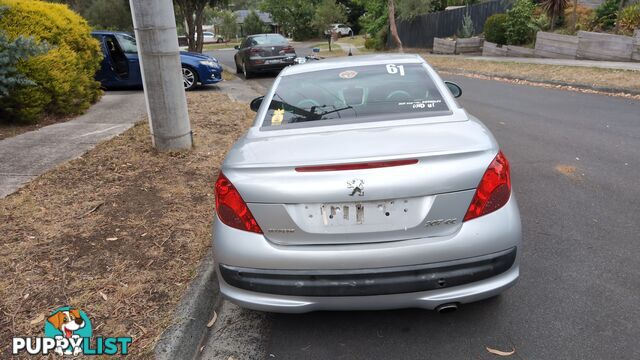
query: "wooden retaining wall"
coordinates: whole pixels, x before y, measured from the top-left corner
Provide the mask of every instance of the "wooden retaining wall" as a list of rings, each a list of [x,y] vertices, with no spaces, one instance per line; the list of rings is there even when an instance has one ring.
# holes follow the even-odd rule
[[[460,38],[456,40],[455,51],[456,54],[471,53],[478,53],[482,52],[482,48],[484,39],[480,37],[472,37],[470,38]]]
[[[582,31],[578,31],[577,37],[578,39],[578,46],[576,56],[579,59],[597,60],[614,61],[631,61],[632,55],[634,48],[634,37]]]
[[[496,43],[489,42],[484,40],[482,52],[482,56],[494,56],[492,57],[501,56],[507,56],[507,50],[506,46],[499,47]]]
[[[536,36],[535,51],[535,56],[539,57],[548,58],[575,59],[576,57],[578,46],[578,37],[576,36],[558,34],[539,31]]]
[[[634,32],[634,47],[632,53],[632,60],[636,61],[640,61],[640,29],[636,29]]]
[[[455,53],[456,45],[456,41],[451,39],[441,38],[434,38],[433,47],[433,53],[438,54],[453,54]]]
[[[535,50],[536,49],[524,47],[509,45],[507,47],[506,45],[507,51],[507,55],[505,56],[512,57],[527,57],[531,58],[536,57]]]

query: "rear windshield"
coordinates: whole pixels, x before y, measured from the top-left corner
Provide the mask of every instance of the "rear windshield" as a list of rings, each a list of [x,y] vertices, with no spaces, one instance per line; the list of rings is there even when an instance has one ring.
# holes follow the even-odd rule
[[[449,114],[449,109],[426,70],[421,64],[382,64],[335,69],[329,69],[286,76],[282,77],[269,106],[262,128],[266,130],[339,124],[386,120],[395,120]]]
[[[253,36],[251,39],[251,45],[280,45],[287,44],[287,39],[281,35],[277,34],[270,34],[266,35]]]

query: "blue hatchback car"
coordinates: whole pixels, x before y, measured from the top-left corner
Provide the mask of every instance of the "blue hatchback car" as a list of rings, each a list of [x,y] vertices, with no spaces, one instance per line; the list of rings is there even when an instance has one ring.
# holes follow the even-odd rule
[[[108,31],[96,31],[91,34],[99,40],[104,56],[100,69],[96,74],[96,80],[100,81],[104,88],[142,87],[142,80],[136,42],[135,38],[128,33]],[[216,83],[222,80],[222,68],[215,58],[198,53],[182,52],[180,54],[184,86],[185,90],[191,90],[199,85],[203,85]]]

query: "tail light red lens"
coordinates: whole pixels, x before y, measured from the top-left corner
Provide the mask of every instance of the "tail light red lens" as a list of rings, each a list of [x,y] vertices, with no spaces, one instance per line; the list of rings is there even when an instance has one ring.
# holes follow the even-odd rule
[[[231,227],[238,229],[261,234],[263,233],[242,197],[234,186],[226,177],[223,173],[220,173],[215,185],[216,211],[220,220],[225,224]]]
[[[496,156],[485,172],[473,198],[464,219],[466,221],[485,215],[497,210],[506,204],[510,197],[511,187],[509,163],[501,150]]]
[[[249,53],[253,55],[254,54],[259,54],[261,50],[258,48],[250,48]]]
[[[288,47],[284,47],[283,50],[284,53],[295,53],[295,50],[293,46],[286,46]]]

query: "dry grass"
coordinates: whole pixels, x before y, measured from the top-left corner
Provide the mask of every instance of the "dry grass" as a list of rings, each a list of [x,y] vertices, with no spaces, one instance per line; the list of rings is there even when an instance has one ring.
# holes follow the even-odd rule
[[[640,71],[619,70],[569,66],[535,64],[474,60],[459,56],[438,56],[423,54],[424,58],[433,66],[440,71],[448,71],[456,73],[464,72],[481,74],[500,77],[515,78],[524,80],[545,82],[552,81],[561,82],[569,84],[616,88],[640,91]]]
[[[218,43],[204,44],[203,47],[203,51],[217,50],[222,49],[234,48],[234,46],[241,44],[238,42],[229,42],[227,43]]]
[[[170,314],[195,272],[198,263],[210,245],[210,227],[214,205],[213,185],[220,163],[229,147],[250,124],[252,114],[246,105],[232,102],[223,94],[202,92],[188,94],[190,114],[196,145],[191,152],[159,153],[152,149],[147,123],[139,124],[120,136],[100,144],[92,151],[41,176],[16,193],[0,201],[0,226],[2,253],[0,259],[0,311],[0,358],[8,358],[12,336],[41,336],[44,323],[40,320],[31,326],[29,322],[63,305],[76,306],[86,311],[92,320],[95,336],[131,336],[135,339],[131,349],[134,358],[150,358],[156,338],[174,320]]]

